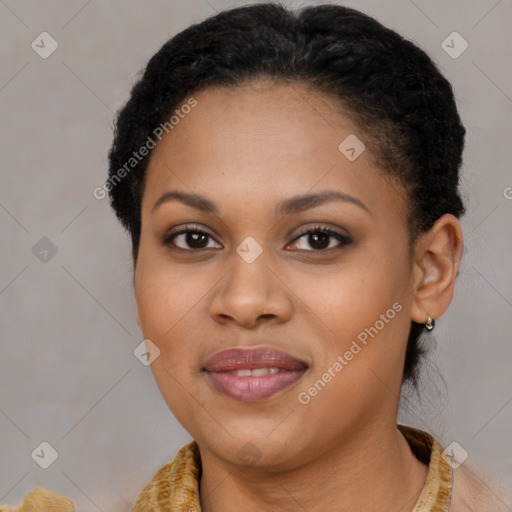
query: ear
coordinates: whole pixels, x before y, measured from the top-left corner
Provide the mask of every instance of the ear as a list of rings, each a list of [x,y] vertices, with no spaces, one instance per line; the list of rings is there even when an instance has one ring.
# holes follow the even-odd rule
[[[416,243],[414,251],[415,259],[413,274],[414,285],[413,292],[414,297],[411,310],[411,319],[418,323],[424,323],[429,315],[435,320],[442,316],[452,301],[454,291],[455,281],[463,254],[463,235],[459,220],[451,214],[445,214],[438,219],[429,231],[422,235]]]
[[[138,310],[137,311],[136,317],[137,325],[140,326],[138,327],[142,329],[140,318]]]

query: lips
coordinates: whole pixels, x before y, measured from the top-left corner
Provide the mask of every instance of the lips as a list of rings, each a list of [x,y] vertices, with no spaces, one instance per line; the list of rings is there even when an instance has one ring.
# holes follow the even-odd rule
[[[217,353],[208,360],[203,369],[216,390],[229,397],[241,401],[256,401],[265,399],[289,387],[298,381],[308,368],[306,363],[284,352],[265,346],[246,348],[233,348]]]
[[[306,368],[307,364],[300,360],[284,352],[268,347],[255,347],[251,348],[234,348],[222,351],[216,354],[209,359],[204,368],[206,371],[215,372],[221,372],[247,369],[266,368],[270,368],[274,367],[285,370],[300,370]]]

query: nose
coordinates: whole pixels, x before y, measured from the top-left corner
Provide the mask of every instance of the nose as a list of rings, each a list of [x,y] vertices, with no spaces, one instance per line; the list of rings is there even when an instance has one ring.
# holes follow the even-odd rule
[[[232,324],[249,329],[257,328],[261,324],[270,322],[278,324],[288,321],[292,317],[293,305],[289,289],[275,270],[269,266],[270,262],[264,251],[257,259],[251,262],[246,261],[236,253],[233,254],[232,268],[216,289],[210,304],[210,315],[216,321],[224,325]]]

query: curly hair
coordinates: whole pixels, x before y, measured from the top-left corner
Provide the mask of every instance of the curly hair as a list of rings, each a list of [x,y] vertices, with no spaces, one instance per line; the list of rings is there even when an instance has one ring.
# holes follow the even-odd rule
[[[193,94],[211,86],[236,87],[260,78],[304,84],[333,98],[333,108],[342,107],[366,136],[371,159],[383,173],[401,184],[408,197],[408,222],[411,245],[445,212],[460,218],[465,210],[458,188],[465,132],[458,113],[451,85],[423,50],[371,17],[351,8],[334,5],[309,6],[296,11],[276,3],[264,3],[227,10],[189,27],[168,40],[149,61],[142,75],[132,88],[129,100],[116,117],[113,143],[109,153],[109,173],[108,188],[111,204],[122,224],[131,236],[133,261],[136,266],[141,227],[141,207],[145,174],[151,151],[133,160],[134,151],[146,145],[158,126],[165,126],[170,115]],[[420,342],[424,324],[411,322],[402,382],[410,381],[417,387],[417,368],[425,350]]]

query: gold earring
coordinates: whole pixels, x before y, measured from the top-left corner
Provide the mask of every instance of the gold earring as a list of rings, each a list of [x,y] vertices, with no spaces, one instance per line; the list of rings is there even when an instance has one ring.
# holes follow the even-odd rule
[[[434,328],[435,324],[435,320],[429,315],[428,314],[427,319],[425,322],[425,326],[428,331],[432,331]]]

